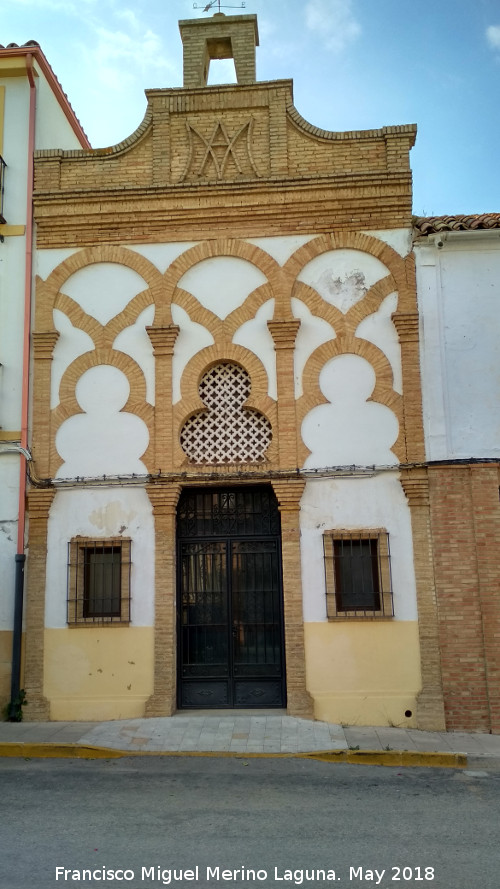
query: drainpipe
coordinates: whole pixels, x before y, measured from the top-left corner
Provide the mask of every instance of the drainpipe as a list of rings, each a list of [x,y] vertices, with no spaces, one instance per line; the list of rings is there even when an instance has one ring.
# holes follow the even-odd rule
[[[32,211],[34,178],[33,162],[35,138],[36,92],[33,68],[33,57],[31,53],[26,54],[26,68],[29,85],[29,120],[27,166],[27,187],[25,253],[25,291],[24,314],[23,359],[21,422],[21,436],[17,551],[15,558],[15,589],[11,689],[11,699],[8,712],[9,720],[14,721],[19,718],[19,699],[21,680],[21,657],[24,585],[25,550],[24,541],[26,514],[26,486],[27,470],[26,453],[28,446],[30,341],[32,290],[32,251],[33,229]]]

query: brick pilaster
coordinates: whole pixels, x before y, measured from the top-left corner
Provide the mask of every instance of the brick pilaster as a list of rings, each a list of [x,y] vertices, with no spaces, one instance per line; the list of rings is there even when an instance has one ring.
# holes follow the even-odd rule
[[[297,717],[312,718],[314,714],[313,701],[306,687],[304,632],[301,572],[300,543],[300,500],[306,483],[300,479],[294,480],[273,481],[273,488],[277,497],[281,519],[284,612],[287,689],[287,710],[289,714]]]
[[[32,450],[38,477],[50,477],[51,429],[51,376],[53,352],[59,336],[58,330],[36,332],[32,333],[34,365],[33,412],[33,437]]]
[[[172,364],[174,347],[180,328],[174,324],[159,328],[148,326],[147,331],[153,347],[155,362],[155,378],[156,382],[155,393],[154,446],[154,466],[156,470],[162,469],[165,471],[173,465],[173,435],[172,376]]]
[[[420,650],[422,685],[417,704],[417,722],[420,729],[435,731],[445,730],[445,720],[439,643],[438,618],[433,563],[433,552],[430,522],[428,477],[425,469],[406,470],[402,475],[401,482],[410,506],[414,555],[414,564],[417,598]]]
[[[170,716],[176,709],[176,521],[176,510],[182,486],[173,483],[159,482],[147,485],[147,490],[153,509],[155,528],[155,621],[154,644],[154,688],[153,693],[146,703],[145,716]]]
[[[44,651],[47,533],[49,511],[55,495],[54,489],[32,489],[28,495],[29,519],[29,548],[27,578],[25,624],[24,686],[28,703],[23,711],[26,721],[46,721],[50,719],[50,705],[44,694]]]
[[[295,341],[301,322],[295,318],[290,320],[271,321],[267,323],[274,341],[276,356],[277,390],[278,394],[279,466],[283,468],[295,468],[297,464],[297,427],[296,404],[293,384],[294,376],[294,357]]]
[[[398,334],[401,350],[401,357],[403,380],[403,405],[406,459],[409,462],[419,462],[425,460],[420,369],[419,338],[419,318],[416,308],[414,312],[404,313],[397,312],[392,318]]]

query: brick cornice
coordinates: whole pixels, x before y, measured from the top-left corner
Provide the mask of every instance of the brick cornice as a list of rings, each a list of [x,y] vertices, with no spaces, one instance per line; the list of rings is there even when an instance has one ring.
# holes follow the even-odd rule
[[[419,342],[419,317],[417,312],[413,313],[395,313],[392,319],[398,333],[399,339],[401,343],[410,342]]]
[[[296,319],[290,319],[288,320],[275,320],[267,322],[268,328],[273,338],[276,349],[294,349],[296,337],[300,326],[300,320]]]
[[[53,356],[53,351],[59,337],[59,333],[56,329],[52,331],[36,332],[32,333],[33,343],[33,348],[34,358],[37,360],[51,360]]]
[[[426,470],[419,470],[415,472],[409,471],[402,472],[401,480],[401,484],[411,507],[416,506],[429,506],[429,484]]]
[[[153,346],[154,353],[155,357],[166,356],[172,356],[176,340],[181,329],[176,325],[169,325],[164,327],[146,327],[147,332]]]
[[[411,179],[409,173],[388,174],[376,173],[361,175],[344,174],[312,178],[276,178],[242,183],[190,184],[165,187],[130,188],[38,193],[35,200],[35,215],[37,223],[37,244],[41,247],[71,246],[76,247],[98,243],[157,242],[160,230],[165,240],[197,240],[218,237],[258,237],[264,229],[270,234],[319,233],[351,229],[354,214],[361,228],[370,229],[375,217],[382,228],[398,228],[411,226]]]
[[[300,507],[300,502],[305,486],[305,480],[298,478],[292,478],[294,479],[272,480],[272,486],[278,500],[278,505],[280,512],[298,511]]]
[[[30,523],[34,521],[47,521],[50,508],[54,499],[56,492],[54,488],[45,488],[43,489],[31,489],[27,494],[28,500]]]
[[[151,483],[146,486],[148,496],[153,508],[154,515],[171,515],[175,513],[182,488],[180,484],[158,480]]]

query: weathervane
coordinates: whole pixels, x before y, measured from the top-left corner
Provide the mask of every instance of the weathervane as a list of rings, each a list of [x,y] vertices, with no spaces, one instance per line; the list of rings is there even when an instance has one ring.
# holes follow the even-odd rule
[[[203,7],[199,7],[197,3],[193,3],[193,8],[195,9],[202,8],[204,13],[210,11],[213,7],[217,6],[219,14],[221,12],[221,8],[245,8],[245,2],[241,2],[238,6],[223,4],[221,4],[221,0],[212,0]]]

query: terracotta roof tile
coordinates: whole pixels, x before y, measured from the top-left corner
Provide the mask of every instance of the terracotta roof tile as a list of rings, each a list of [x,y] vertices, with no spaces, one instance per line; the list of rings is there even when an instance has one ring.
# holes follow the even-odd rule
[[[483,213],[485,214],[441,216],[423,217],[414,218],[413,223],[414,227],[420,235],[426,235],[438,232],[495,229],[500,228],[500,213]]]

